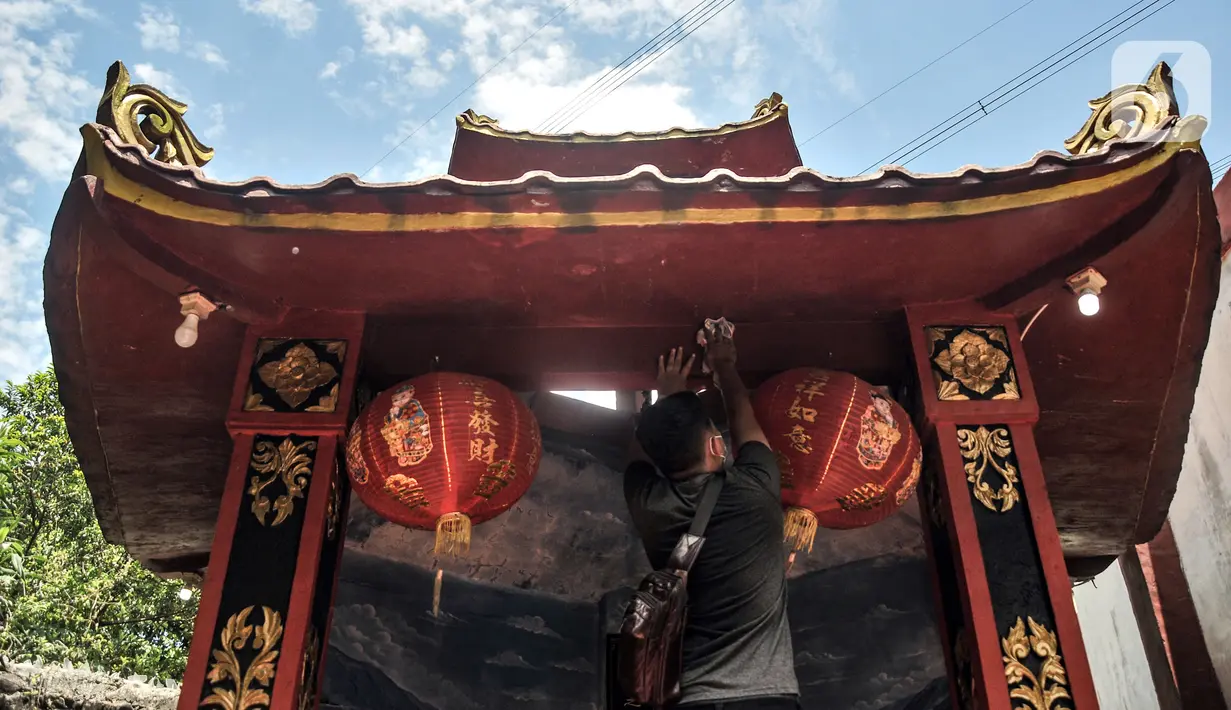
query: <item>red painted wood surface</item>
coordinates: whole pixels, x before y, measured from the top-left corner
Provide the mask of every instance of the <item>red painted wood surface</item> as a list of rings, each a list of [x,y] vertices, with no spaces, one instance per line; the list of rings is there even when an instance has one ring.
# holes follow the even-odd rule
[[[787,118],[783,115],[764,124],[715,136],[684,136],[669,138],[611,141],[598,140],[548,141],[510,136],[494,136],[461,127],[457,128],[448,173],[460,178],[478,181],[512,180],[534,170],[549,171],[559,176],[576,177],[623,174],[641,165],[653,165],[670,177],[702,177],[712,169],[725,168],[739,175],[764,177],[781,175],[802,164]]]

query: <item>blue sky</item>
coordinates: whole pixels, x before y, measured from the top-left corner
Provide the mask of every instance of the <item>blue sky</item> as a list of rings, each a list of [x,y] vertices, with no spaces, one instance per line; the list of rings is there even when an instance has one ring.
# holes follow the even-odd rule
[[[0,294],[0,379],[18,378],[50,362],[41,308],[41,268],[49,229],[81,144],[76,128],[92,118],[109,63],[121,58],[139,81],[153,84],[190,105],[189,124],[218,154],[205,173],[228,181],[264,174],[289,183],[315,182],[341,172],[362,173],[483,72],[488,74],[366,177],[379,181],[413,179],[445,170],[456,114],[470,106],[512,128],[533,128],[601,74],[696,4],[695,0],[167,0],[144,3],[95,0],[0,0]],[[1021,0],[955,0],[938,4],[893,0],[736,0],[734,4],[572,124],[571,128],[600,131],[713,125],[747,118],[756,102],[777,90],[791,106],[791,122],[800,143],[1025,2]],[[805,165],[832,175],[853,175],[1129,6],[1129,0],[1034,0],[1005,21],[802,148]],[[1203,143],[1212,161],[1231,153],[1231,79],[1231,4],[1224,0],[1179,0],[908,166],[920,172],[944,172],[968,164],[999,166],[1022,162],[1041,149],[1058,149],[1089,115],[1085,102],[1111,89],[1115,47],[1126,41],[1197,42],[1212,58],[1211,86],[1186,87],[1181,99],[1198,101],[1212,89],[1211,127]],[[499,65],[498,61],[563,7],[559,17]]]

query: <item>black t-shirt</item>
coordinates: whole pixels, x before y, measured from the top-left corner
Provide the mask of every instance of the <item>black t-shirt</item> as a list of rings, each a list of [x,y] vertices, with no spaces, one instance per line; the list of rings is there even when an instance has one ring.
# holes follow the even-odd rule
[[[770,449],[757,441],[743,444],[727,477],[705,534],[706,541],[689,577],[689,615],[684,637],[683,703],[698,703],[758,697],[793,696],[798,694],[786,607],[787,596],[779,468]],[[681,535],[689,528],[708,474],[674,482],[659,474],[651,464],[642,461],[631,464],[625,474],[625,496],[634,523],[654,569],[662,569]]]

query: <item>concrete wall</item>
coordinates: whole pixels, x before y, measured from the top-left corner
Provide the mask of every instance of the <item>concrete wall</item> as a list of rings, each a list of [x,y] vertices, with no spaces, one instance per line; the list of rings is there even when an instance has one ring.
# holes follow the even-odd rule
[[[1117,562],[1093,580],[1074,589],[1074,599],[1095,684],[1101,710],[1158,710],[1159,706],[1143,645],[1120,566]]]
[[[1231,535],[1231,261],[1224,259],[1219,298],[1203,363],[1179,485],[1171,508],[1170,519],[1177,546],[1211,658],[1225,697],[1231,698]]]

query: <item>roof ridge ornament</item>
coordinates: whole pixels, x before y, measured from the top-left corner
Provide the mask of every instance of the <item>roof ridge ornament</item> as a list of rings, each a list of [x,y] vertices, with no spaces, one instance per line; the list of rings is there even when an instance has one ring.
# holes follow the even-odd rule
[[[1169,127],[1180,115],[1173,88],[1171,68],[1164,62],[1159,61],[1144,84],[1129,84],[1118,87],[1099,98],[1089,102],[1092,113],[1081,129],[1064,143],[1066,149],[1075,156],[1098,151],[1113,141],[1138,139]]]
[[[456,120],[459,125],[464,124],[478,127],[485,126],[489,126],[499,128],[499,124],[498,120],[489,116],[477,113],[472,109],[468,108],[457,116]]]
[[[785,112],[788,108],[781,94],[773,91],[769,97],[760,101],[755,107],[750,120],[753,120],[771,115],[776,112],[781,111]]]
[[[154,160],[169,164],[202,167],[214,157],[214,150],[201,143],[183,119],[189,106],[168,96],[157,88],[144,84],[131,84],[129,72],[121,61],[116,61],[108,70],[107,83],[98,107],[96,121],[116,131],[122,141],[140,146]]]

